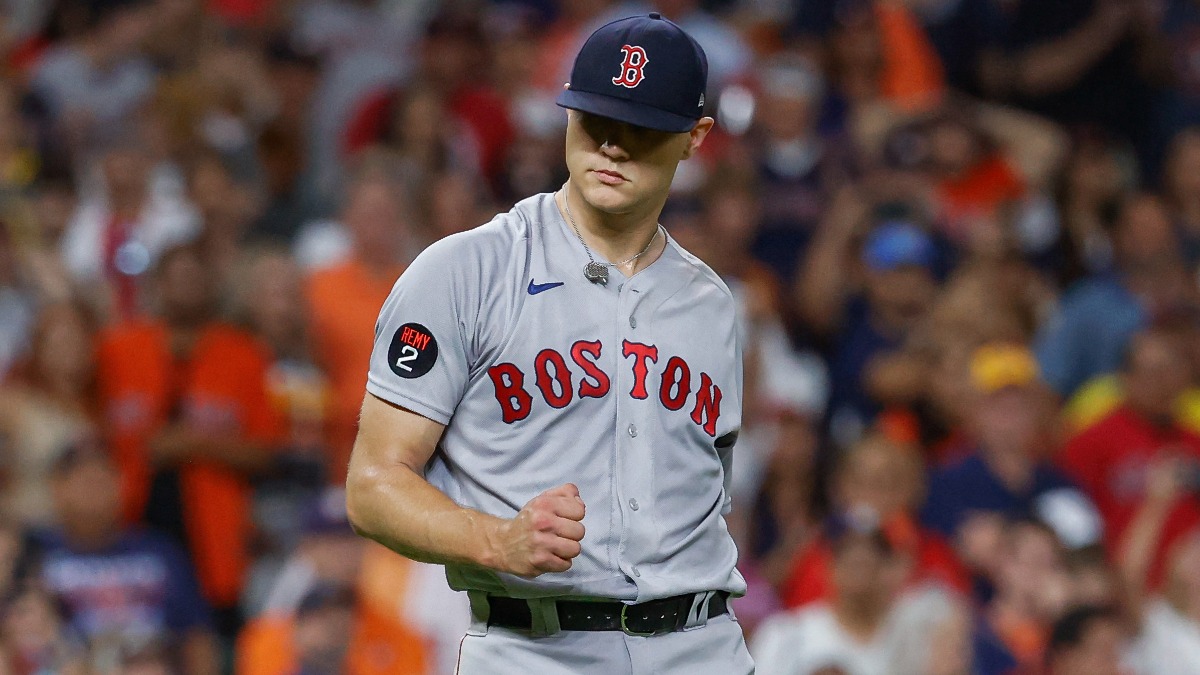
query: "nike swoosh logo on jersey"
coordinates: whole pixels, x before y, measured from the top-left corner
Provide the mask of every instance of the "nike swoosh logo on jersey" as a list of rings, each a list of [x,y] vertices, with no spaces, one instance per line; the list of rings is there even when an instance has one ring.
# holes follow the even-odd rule
[[[565,282],[552,282],[541,284],[537,284],[531,279],[528,286],[528,293],[531,295],[535,295],[554,288],[564,285]]]

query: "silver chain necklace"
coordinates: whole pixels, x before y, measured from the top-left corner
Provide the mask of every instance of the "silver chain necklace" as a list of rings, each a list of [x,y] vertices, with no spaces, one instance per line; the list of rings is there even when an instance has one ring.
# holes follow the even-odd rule
[[[593,255],[583,238],[570,209],[567,193],[564,188],[562,192],[564,207],[568,219],[589,260],[584,269],[584,276],[591,282],[606,285],[608,281],[608,267],[622,266],[635,261],[649,250],[663,227],[659,224],[654,234],[641,251],[633,256],[623,261],[615,263],[601,262],[595,260]]]

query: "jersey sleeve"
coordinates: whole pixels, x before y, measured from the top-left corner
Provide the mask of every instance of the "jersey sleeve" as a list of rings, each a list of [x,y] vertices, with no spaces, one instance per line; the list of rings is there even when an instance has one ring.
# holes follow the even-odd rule
[[[479,303],[480,266],[469,248],[459,244],[463,240],[452,237],[435,243],[419,255],[397,281],[381,310],[377,321],[366,390],[376,397],[419,414],[443,425],[448,423],[467,386],[473,359],[471,338]]]

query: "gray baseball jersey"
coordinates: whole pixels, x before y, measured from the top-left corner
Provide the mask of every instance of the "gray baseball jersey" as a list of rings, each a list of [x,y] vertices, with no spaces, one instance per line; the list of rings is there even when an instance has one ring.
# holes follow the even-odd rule
[[[451,587],[526,598],[561,596],[603,597],[639,602],[690,592],[725,590],[740,596],[746,587],[735,567],[737,552],[726,526],[731,451],[741,419],[741,354],[736,335],[734,302],[727,287],[707,266],[670,240],[659,260],[629,279],[613,269],[607,287],[583,278],[586,252],[558,211],[553,194],[538,194],[482,226],[428,246],[399,279],[379,315],[367,389],[373,395],[447,426],[425,473],[429,481],[460,505],[509,519],[540,492],[567,482],[576,483],[587,506],[582,551],[569,571],[530,579],[467,567],[447,566]]]

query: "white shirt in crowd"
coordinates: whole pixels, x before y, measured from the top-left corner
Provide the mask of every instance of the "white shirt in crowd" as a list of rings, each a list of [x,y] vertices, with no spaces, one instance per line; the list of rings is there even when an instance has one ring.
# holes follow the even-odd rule
[[[769,619],[760,627],[750,645],[758,675],[808,675],[833,666],[850,675],[921,675],[927,670],[925,661],[931,652],[929,641],[937,625],[953,616],[956,607],[951,595],[937,588],[924,588],[907,592],[898,599],[876,635],[871,640],[864,642],[847,633],[837,620],[830,604],[822,602],[777,615]]]
[[[1147,675],[1200,675],[1200,623],[1179,613],[1167,602],[1159,600],[1151,604],[1144,617],[1142,631],[1133,650],[1132,670]]]

